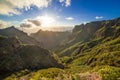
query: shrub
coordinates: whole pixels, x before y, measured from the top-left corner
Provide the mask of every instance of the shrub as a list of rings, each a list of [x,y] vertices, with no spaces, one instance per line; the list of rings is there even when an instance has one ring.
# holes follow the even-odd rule
[[[98,67],[97,67],[93,70],[97,71],[98,75],[102,77],[103,80],[118,80],[116,79],[120,78],[120,68],[116,67],[108,66],[100,66]]]

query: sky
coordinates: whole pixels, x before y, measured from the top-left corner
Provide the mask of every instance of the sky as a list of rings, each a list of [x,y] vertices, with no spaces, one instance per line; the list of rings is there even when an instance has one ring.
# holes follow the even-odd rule
[[[71,26],[78,25],[82,23],[86,23],[91,21],[106,20],[115,18],[120,17],[120,0],[0,0],[0,28],[3,28],[8,27],[12,25],[19,27],[26,28],[36,28],[36,29],[40,27],[47,28],[45,27],[56,26]]]

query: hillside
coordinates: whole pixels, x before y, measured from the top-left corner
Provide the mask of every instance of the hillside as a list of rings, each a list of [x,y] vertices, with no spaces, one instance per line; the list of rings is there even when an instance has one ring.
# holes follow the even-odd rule
[[[27,33],[24,33],[24,32],[17,29],[13,26],[11,26],[11,27],[3,29],[0,29],[0,35],[2,35],[10,37],[15,37],[19,38],[19,39],[22,43],[23,44],[31,44],[42,45],[41,42],[38,42],[33,38],[27,35]]]
[[[115,18],[117,19],[102,21],[97,21],[88,23],[84,25],[85,24],[77,25],[73,30],[73,32],[68,39],[64,40],[58,48],[57,47],[56,53],[60,56],[63,63],[67,64],[67,66],[71,67],[76,66],[80,66],[84,65],[88,66],[93,67],[104,65],[114,66],[116,67],[120,67],[120,33],[120,18]]]
[[[63,66],[56,61],[52,55],[53,54],[49,51],[45,49],[40,47],[41,46],[26,44],[21,44],[20,40],[14,37],[9,38],[4,36],[0,36],[0,79],[4,76],[12,72],[14,72],[26,69],[31,70],[44,69],[42,68],[57,67],[62,68]]]
[[[120,78],[120,18],[115,18],[117,19],[110,20],[98,21],[90,22],[86,24],[76,25],[73,30],[71,34],[67,35],[59,41],[60,44],[58,46],[54,47],[54,58],[53,58],[49,57],[44,57],[50,54],[51,55],[51,54],[48,50],[44,49],[38,48],[40,46],[30,45],[19,45],[15,45],[19,47],[20,48],[17,48],[18,53],[23,61],[26,63],[23,63],[28,65],[25,66],[29,69],[37,69],[36,71],[29,71],[21,69],[23,71],[19,71],[15,73],[13,73],[9,76],[4,79],[7,80],[23,80],[21,79],[30,80],[78,80],[119,80]],[[51,48],[51,44],[49,44],[50,42],[48,41],[56,39],[57,41],[56,33],[50,32],[45,32],[40,30],[36,33],[31,35],[33,36],[34,34],[35,39],[42,40],[42,38],[46,45],[47,46],[50,45],[49,47],[47,48]],[[61,63],[64,65],[64,69],[54,68],[51,66],[58,67],[63,68],[63,66],[55,62],[57,61],[53,59],[56,59]],[[48,66],[49,64],[50,68],[37,70],[39,69],[38,68],[44,67]],[[1,40],[4,40],[5,36],[0,36]],[[43,54],[38,54],[39,50],[43,52],[45,53]],[[41,62],[41,60],[45,59],[46,61]],[[19,39],[15,44],[20,42]],[[34,55],[39,56],[39,58],[34,56]],[[39,60],[41,65],[39,65],[38,66]],[[52,44],[57,43],[54,41],[53,42]],[[33,50],[34,54],[31,54]],[[4,48],[9,50],[9,49],[10,48]],[[31,55],[33,56],[29,56],[28,53]],[[10,51],[14,49],[10,49],[9,53]],[[29,58],[24,58],[27,56]],[[46,54],[46,52],[49,53],[49,54]],[[50,36],[54,35],[54,37]],[[61,36],[64,35],[63,33]],[[7,59],[9,59],[8,56]],[[37,66],[37,67],[34,66],[38,65]],[[44,63],[46,64],[41,64]]]
[[[118,80],[116,79],[120,77],[120,56],[120,18],[115,18],[117,19],[102,21],[98,21],[92,22],[85,24],[77,25],[73,30],[72,34],[65,40],[61,43],[59,47],[57,47],[55,53],[59,55],[60,58],[62,63],[63,63],[69,68],[70,72],[80,73],[83,72],[95,72],[104,79],[99,79],[102,80]],[[118,71],[114,71],[115,69]],[[114,66],[114,70],[113,69]],[[86,73],[85,75],[87,75]],[[82,71],[79,71],[80,70]],[[115,74],[117,75],[114,75]]]
[[[99,21],[91,22],[84,25],[84,24],[74,26],[76,27],[74,28],[72,33],[66,40],[62,41],[58,48],[56,49],[56,53],[62,56],[63,55],[68,55],[68,56],[72,54],[72,52],[73,52],[77,49],[85,46],[82,45],[85,45],[89,43],[91,46],[91,48],[95,46],[96,45],[100,44],[108,40],[113,40],[117,38],[119,38],[120,34],[120,18],[117,18],[113,20]],[[89,47],[88,48],[89,50]]]
[[[55,31],[57,32],[53,31],[45,31],[39,30],[38,32],[31,34],[31,37],[35,38],[38,42],[42,42],[42,44],[45,48],[49,49],[53,49],[59,45],[61,41],[65,39],[66,38],[68,38],[66,37],[72,33],[66,31],[64,32],[59,32]]]

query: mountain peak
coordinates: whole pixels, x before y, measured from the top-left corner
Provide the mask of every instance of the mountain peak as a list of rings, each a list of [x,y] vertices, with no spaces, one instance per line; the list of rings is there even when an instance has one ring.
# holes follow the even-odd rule
[[[11,30],[19,30],[14,27],[16,26],[11,26],[9,27],[4,29]]]
[[[22,31],[21,31],[13,26],[9,27],[5,29],[1,29],[0,31],[0,35],[11,37],[16,37],[17,36],[22,43],[25,44],[34,44],[39,45],[37,44],[41,45],[42,44],[38,42],[34,39],[27,35],[27,33],[26,33]]]

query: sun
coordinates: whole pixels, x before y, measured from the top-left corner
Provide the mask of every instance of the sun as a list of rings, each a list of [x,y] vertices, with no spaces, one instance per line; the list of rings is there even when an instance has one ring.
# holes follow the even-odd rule
[[[38,17],[38,18],[41,22],[41,26],[43,27],[47,27],[51,26],[55,23],[55,19],[51,16],[46,15],[42,16]]]

